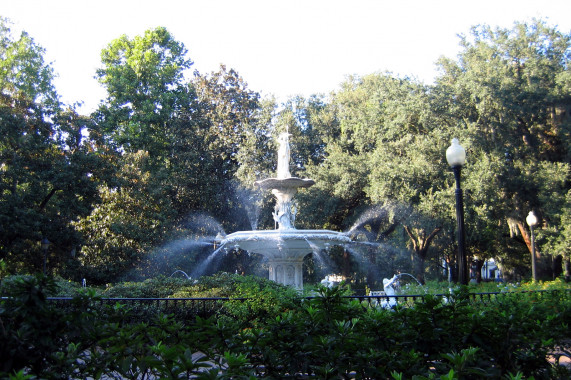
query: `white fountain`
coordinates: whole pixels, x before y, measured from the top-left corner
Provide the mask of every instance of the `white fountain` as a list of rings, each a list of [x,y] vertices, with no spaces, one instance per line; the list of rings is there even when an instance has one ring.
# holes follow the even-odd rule
[[[231,247],[262,255],[267,258],[269,266],[269,279],[299,289],[303,289],[303,261],[305,256],[314,251],[324,249],[334,245],[343,245],[352,241],[346,234],[329,230],[297,230],[294,226],[296,208],[292,201],[293,197],[297,192],[298,188],[312,186],[315,182],[310,179],[304,179],[291,176],[289,166],[290,155],[289,138],[288,132],[280,134],[279,139],[277,178],[269,178],[255,182],[255,185],[262,189],[270,189],[276,198],[276,204],[273,218],[277,225],[277,229],[271,230],[262,230],[240,231],[228,235],[222,238],[220,243],[227,248]]]

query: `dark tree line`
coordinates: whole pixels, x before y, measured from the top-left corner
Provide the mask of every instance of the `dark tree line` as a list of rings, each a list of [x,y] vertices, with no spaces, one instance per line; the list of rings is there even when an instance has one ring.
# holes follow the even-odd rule
[[[441,72],[432,86],[384,72],[349,78],[329,96],[294,97],[279,106],[274,99],[262,99],[237,72],[222,65],[218,72],[189,75],[193,65],[185,46],[161,26],[133,39],[123,35],[104,48],[96,75],[108,95],[92,115],[80,115],[74,105],[62,105],[52,84],[53,70],[43,59],[44,52],[27,33],[14,37],[6,19],[0,24],[0,188],[0,255],[4,273],[33,272],[41,269],[43,257],[39,242],[44,237],[51,241],[47,257],[49,271],[66,277],[103,283],[151,272],[156,268],[191,270],[213,248],[191,242],[199,238],[242,229],[273,228],[271,195],[255,193],[252,183],[275,173],[276,134],[287,129],[292,135],[292,174],[313,178],[317,185],[299,193],[297,228],[324,228],[349,231],[356,240],[364,239],[373,244],[358,246],[354,255],[333,250],[330,257],[346,275],[371,285],[398,270],[413,271],[419,279],[446,278],[445,267],[454,267],[455,239],[454,180],[443,155],[453,136],[467,149],[467,164],[462,172],[465,196],[468,255],[475,268],[491,257],[499,263],[506,277],[530,277],[531,243],[525,217],[531,209],[538,215],[537,252],[543,279],[569,272],[571,80],[569,65],[571,37],[540,21],[515,24],[511,30],[480,25],[459,40],[463,49],[456,60],[443,57],[438,63]],[[227,254],[221,269],[254,272],[256,259],[241,252]],[[310,278],[317,279],[322,269],[310,256],[307,267]]]

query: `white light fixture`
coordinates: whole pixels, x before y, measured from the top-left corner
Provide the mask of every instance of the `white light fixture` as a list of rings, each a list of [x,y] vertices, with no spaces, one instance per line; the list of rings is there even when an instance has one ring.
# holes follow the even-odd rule
[[[463,166],[466,161],[466,153],[464,148],[459,144],[459,140],[457,138],[453,138],[450,147],[447,148],[446,153],[446,158],[450,166],[453,167]]]
[[[532,227],[536,226],[538,222],[538,220],[533,211],[530,211],[527,217],[526,216],[526,221],[529,226]]]

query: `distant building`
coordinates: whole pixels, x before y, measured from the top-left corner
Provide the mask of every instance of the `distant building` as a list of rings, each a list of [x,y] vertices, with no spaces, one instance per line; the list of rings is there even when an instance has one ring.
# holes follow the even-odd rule
[[[492,280],[495,281],[499,281],[502,279],[501,274],[501,272],[494,260],[495,259],[488,259],[490,260],[486,260],[481,270],[481,276],[482,280],[486,280],[488,281]]]
[[[481,280],[486,281],[503,281],[503,279],[501,271],[494,259],[490,259],[485,261],[482,267],[481,272]],[[444,259],[442,262],[443,266],[443,275],[447,276],[450,282],[452,279],[452,270]],[[476,266],[474,265],[470,267],[470,276],[473,281],[476,281]]]

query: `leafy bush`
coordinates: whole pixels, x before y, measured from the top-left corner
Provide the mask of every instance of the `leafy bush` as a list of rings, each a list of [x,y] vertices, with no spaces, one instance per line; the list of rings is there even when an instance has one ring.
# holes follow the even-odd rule
[[[482,282],[478,284],[474,283],[470,283],[467,287],[470,293],[503,292],[533,291],[544,290],[566,290],[570,286],[563,279],[559,278],[553,281],[541,281],[522,283]],[[412,281],[401,281],[396,293],[409,295],[436,294],[447,294],[457,289],[459,285],[441,281],[427,281],[424,285],[420,285]]]
[[[13,277],[2,283],[2,293],[7,297],[1,300],[0,314],[1,336],[0,355],[2,362],[0,373],[10,373],[16,370],[25,368],[30,373],[37,374],[52,373],[48,378],[66,378],[62,365],[64,361],[65,352],[70,350],[77,351],[80,347],[72,342],[77,338],[81,341],[89,341],[81,338],[89,335],[88,331],[92,325],[92,315],[89,303],[92,296],[78,296],[74,301],[74,312],[56,307],[47,301],[47,294],[53,294],[57,292],[57,285],[53,279],[42,275]]]
[[[204,276],[200,278],[190,286],[184,287],[173,293],[173,297],[187,298],[198,297],[236,297],[236,285],[240,282],[244,280],[244,277],[237,275],[223,272],[210,276]]]
[[[571,300],[569,292],[506,293],[481,303],[471,302],[468,287],[459,288],[445,298],[428,294],[412,307],[378,308],[364,305],[345,297],[349,290],[345,287],[319,288],[317,297],[299,298],[293,290],[262,279],[224,274],[205,279],[203,283],[191,285],[202,292],[209,286],[249,300],[227,302],[223,313],[208,319],[178,315],[145,314],[146,321],[134,322],[133,312],[121,303],[102,309],[95,294],[80,293],[66,309],[46,301],[46,292],[55,292],[56,282],[44,277],[24,277],[2,284],[2,292],[10,297],[0,301],[1,340],[0,353],[2,360],[0,378],[165,378],[230,379],[306,377],[326,378],[425,379],[533,378],[538,379],[568,378],[571,374],[568,369],[551,365],[546,359],[547,353],[571,340]],[[163,279],[156,283],[155,289],[168,286]]]
[[[176,278],[161,276],[145,280],[142,282],[124,282],[109,286],[105,290],[101,296],[111,298],[184,298],[217,297],[233,298],[254,296],[261,288],[268,289],[273,289],[280,292],[287,293],[291,293],[291,289],[278,284],[272,281],[255,276],[243,276],[235,274],[231,274],[222,272],[211,276],[205,276],[201,277],[197,280],[190,280],[182,278]]]
[[[171,296],[182,288],[190,286],[193,283],[186,279],[159,276],[154,278],[148,279],[142,282],[123,282],[107,288],[103,293],[103,297],[110,298],[165,298]]]
[[[53,279],[41,276],[22,276],[2,283],[2,293],[7,297],[0,301],[0,332],[1,336],[0,355],[2,362],[0,369],[0,379],[22,379],[41,378],[58,379],[81,378],[142,378],[148,376],[175,378],[248,378],[249,369],[243,356],[219,350],[234,332],[216,325],[216,321],[197,318],[191,327],[180,323],[171,317],[160,315],[140,323],[128,323],[133,319],[125,305],[117,304],[109,308],[100,308],[95,294],[79,294],[66,309],[47,301],[47,293],[57,293],[57,284]]]
[[[521,284],[521,290],[565,290],[569,289],[569,283],[565,282],[562,278],[558,278],[553,281],[534,281]]]
[[[230,316],[238,321],[241,327],[245,328],[265,323],[269,319],[273,319],[277,315],[285,310],[295,308],[299,303],[297,291],[290,287],[285,286],[269,280],[254,276],[237,276],[238,280],[234,285],[233,298],[243,298],[242,300],[230,301],[225,303],[223,313]]]
[[[240,348],[261,376],[280,377],[285,373],[296,374],[315,374],[319,378],[390,378],[393,374],[411,378],[434,378],[439,375],[449,375],[453,378],[499,378],[510,373],[518,373],[538,379],[549,379],[557,373],[570,374],[565,369],[552,367],[545,356],[554,346],[555,342],[563,342],[571,336],[568,327],[571,306],[568,298],[537,296],[515,294],[477,305],[470,302],[467,288],[460,289],[445,301],[441,297],[425,296],[425,303],[419,303],[413,308],[378,309],[366,308],[343,297],[340,288],[322,289],[321,296],[304,302],[301,308],[284,312],[259,327],[242,330],[239,340],[242,344]]]

